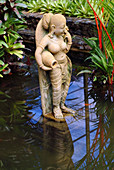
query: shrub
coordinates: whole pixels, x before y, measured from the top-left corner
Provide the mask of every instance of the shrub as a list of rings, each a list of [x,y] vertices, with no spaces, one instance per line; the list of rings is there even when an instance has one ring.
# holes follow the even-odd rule
[[[21,41],[22,38],[21,37],[18,33],[19,30],[24,28],[24,24],[23,26],[24,21],[21,17],[20,13],[18,9],[18,8],[21,4],[18,3],[14,0],[0,0],[0,59],[0,72],[2,72],[5,74],[6,74],[10,73],[11,69],[10,68],[10,64],[15,61],[18,61],[18,59],[23,57],[23,53],[21,49],[25,47],[24,46]],[[3,77],[2,73],[1,75],[0,73],[0,77]],[[7,70],[6,68],[7,66]]]

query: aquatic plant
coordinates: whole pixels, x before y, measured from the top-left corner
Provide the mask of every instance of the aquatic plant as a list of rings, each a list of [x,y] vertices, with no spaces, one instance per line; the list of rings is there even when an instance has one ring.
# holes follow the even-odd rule
[[[24,21],[21,17],[20,13],[18,9],[18,5],[19,6],[23,5],[18,3],[14,0],[15,1],[9,0],[0,0],[0,55],[1,59],[0,66],[0,72],[2,72],[5,74],[9,74],[11,69],[10,68],[8,65],[17,60],[18,62],[18,58],[22,58],[23,57],[23,53],[21,49],[25,47],[24,46],[20,41],[22,38],[18,33],[19,30],[24,28],[24,24],[23,26]],[[0,73],[0,77],[3,77],[2,73],[1,75]],[[7,67],[7,70],[4,69]]]

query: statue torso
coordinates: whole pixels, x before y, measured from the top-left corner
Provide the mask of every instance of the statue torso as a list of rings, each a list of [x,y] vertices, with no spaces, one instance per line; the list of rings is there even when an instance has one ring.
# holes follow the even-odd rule
[[[66,53],[64,51],[67,47],[67,45],[64,41],[62,36],[59,38],[55,38],[57,37],[51,38],[49,38],[48,50],[53,54],[56,60],[62,62],[63,60],[63,63],[66,59]]]

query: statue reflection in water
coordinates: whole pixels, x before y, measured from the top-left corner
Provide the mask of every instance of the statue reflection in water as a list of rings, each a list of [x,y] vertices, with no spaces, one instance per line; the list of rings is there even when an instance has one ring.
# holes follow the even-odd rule
[[[74,151],[73,144],[72,140],[71,135],[66,122],[62,123],[54,122],[55,121],[50,121],[45,118],[42,118],[42,120],[38,125],[37,131],[35,131],[35,137],[38,138],[38,141],[35,142],[39,142],[39,139],[40,137],[40,142],[41,144],[40,149],[41,149],[37,156],[38,158],[39,156],[40,167],[44,170],[53,170],[55,169],[60,170],[58,169],[65,170],[71,170],[75,169],[72,160],[72,156]]]

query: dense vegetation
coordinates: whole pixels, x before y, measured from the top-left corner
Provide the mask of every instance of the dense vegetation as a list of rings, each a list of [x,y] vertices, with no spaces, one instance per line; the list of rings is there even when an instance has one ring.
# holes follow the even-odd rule
[[[99,0],[100,3],[99,10],[96,8],[96,5],[91,3],[91,0],[88,2],[92,9],[94,13],[96,24],[98,32],[98,38],[92,37],[94,38],[85,39],[86,43],[92,48],[91,52],[91,56],[89,58],[92,62],[91,67],[90,67],[92,71],[83,71],[80,73],[85,72],[92,72],[93,78],[93,80],[102,83],[107,83],[112,84],[114,80],[114,44],[113,46],[114,40],[114,3],[110,1],[107,4],[106,0],[102,1]]]
[[[22,38],[18,33],[18,31],[24,28],[24,27],[23,23],[25,22],[21,17],[21,15],[18,9],[22,4],[17,3],[15,0],[0,0],[0,73],[0,77],[3,77],[3,74],[11,74],[11,66],[18,65],[18,61],[23,58],[23,51],[20,49],[24,48],[24,45],[22,43]]]
[[[93,18],[94,16],[93,12],[90,7],[88,3],[87,4],[87,0],[56,0],[58,1],[50,0],[29,0],[26,2],[22,1],[26,4],[29,11],[30,12],[34,12],[49,13],[47,12],[56,13],[60,13],[64,15],[71,16],[81,17],[86,18]]]
[[[92,48],[91,57],[89,57],[92,61],[91,69],[94,70],[94,81],[97,80],[104,82],[104,83],[108,81],[111,83],[113,82],[114,67],[113,46],[114,37],[113,35],[114,13],[114,4],[110,0],[107,5],[107,0],[100,0],[96,2],[92,0],[88,1],[89,0],[56,0],[58,1],[50,0],[31,0],[25,1],[21,0],[17,2],[18,1],[12,0],[0,0],[0,42],[0,77],[3,77],[3,74],[11,74],[11,68],[20,64],[19,60],[23,58],[23,53],[22,49],[24,48],[21,37],[18,33],[19,30],[24,28],[23,22],[26,22],[22,18],[20,12],[20,7],[24,6],[21,2],[25,4],[26,9],[30,12],[37,12],[44,13],[48,12],[57,13],[61,13],[65,15],[71,16],[91,18],[95,18],[96,24],[98,31],[98,38],[85,39],[86,43]],[[102,48],[98,47],[102,46]],[[98,17],[98,22],[97,20]]]

